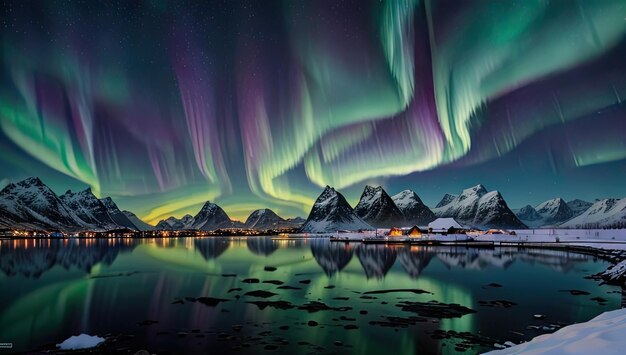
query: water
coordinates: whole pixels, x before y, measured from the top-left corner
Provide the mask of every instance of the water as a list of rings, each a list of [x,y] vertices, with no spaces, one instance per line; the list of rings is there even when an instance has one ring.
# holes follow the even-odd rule
[[[493,342],[528,340],[546,331],[541,326],[586,321],[603,312],[619,308],[621,296],[618,288],[598,285],[597,281],[583,278],[606,269],[607,263],[591,256],[559,251],[508,248],[478,249],[459,247],[415,247],[332,243],[326,240],[293,240],[256,238],[211,238],[0,241],[0,342],[13,342],[13,351],[48,349],[74,334],[119,335],[109,348],[147,349],[153,352],[256,352],[268,350],[284,353],[455,353],[464,340],[438,330],[469,332],[477,336],[464,353],[474,353],[490,349]],[[457,318],[433,318],[402,310],[403,302],[430,302],[455,303],[477,311]],[[283,301],[291,309],[263,308],[248,301]],[[315,311],[297,308],[315,300],[335,309]],[[431,293],[400,292],[369,294],[364,292],[391,289],[425,290]],[[484,306],[495,299],[517,303],[509,308]],[[246,292],[264,290],[277,294],[268,298],[253,297]],[[199,301],[198,296],[225,299],[213,306]],[[564,291],[573,289],[591,293],[576,296]],[[532,314],[546,314],[546,320],[535,320]],[[246,278],[260,279],[260,283],[243,283]],[[278,289],[286,284],[299,289]],[[592,301],[597,296],[604,298],[606,302]],[[265,266],[276,267],[275,271],[266,271]]]

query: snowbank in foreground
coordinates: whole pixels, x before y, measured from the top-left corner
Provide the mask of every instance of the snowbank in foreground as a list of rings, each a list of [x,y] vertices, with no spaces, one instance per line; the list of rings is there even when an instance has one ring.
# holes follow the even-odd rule
[[[536,337],[529,342],[520,344],[506,349],[489,352],[490,355],[520,354],[606,354],[624,354],[626,347],[626,308],[614,311],[606,312],[587,322],[567,326],[553,333]]]
[[[63,350],[74,350],[91,348],[95,347],[101,343],[105,341],[105,339],[101,337],[96,336],[92,336],[85,334],[81,334],[77,336],[72,336],[56,346]]]

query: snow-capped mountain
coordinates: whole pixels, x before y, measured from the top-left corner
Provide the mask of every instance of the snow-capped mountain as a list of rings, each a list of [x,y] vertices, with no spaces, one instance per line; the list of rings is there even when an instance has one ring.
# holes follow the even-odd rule
[[[270,209],[257,209],[251,213],[244,223],[246,228],[257,229],[274,229],[281,228],[285,221],[284,219],[279,216],[274,212]]]
[[[251,213],[244,224],[246,228],[261,230],[296,228],[302,225],[305,220],[297,219],[283,219],[270,209],[258,209]]]
[[[16,183],[10,183],[5,188],[0,191],[0,207],[3,211],[4,219],[15,222],[13,226],[20,226],[26,228],[68,230],[76,230],[87,224],[83,221],[71,210],[63,203],[55,193],[38,178],[32,177]]]
[[[567,202],[567,206],[572,210],[573,214],[574,217],[580,215],[592,206],[593,204],[594,203],[578,199],[577,199]]]
[[[207,201],[196,215],[195,217],[188,214],[179,219],[173,216],[159,222],[155,228],[158,230],[192,230],[190,229],[210,231],[225,228],[242,228],[245,226],[240,222],[231,220],[224,210],[219,206],[209,201]]]
[[[447,205],[451,202],[457,197],[456,195],[448,194],[446,193],[440,201],[435,207],[435,208],[439,208]]]
[[[209,231],[225,228],[238,228],[243,227],[243,223],[236,221],[232,221],[223,209],[216,204],[207,201],[195,217],[191,228]]]
[[[140,231],[150,231],[155,230],[155,227],[145,222],[140,219],[133,213],[129,211],[125,210],[121,212],[133,223],[134,226]]]
[[[391,198],[381,186],[375,187],[366,185],[359,201],[354,210],[355,214],[370,225],[376,227],[385,227],[402,226],[406,224],[404,216]]]
[[[106,207],[103,202],[96,198],[90,188],[77,192],[73,192],[69,190],[58,198],[83,221],[86,223],[82,226],[87,228],[92,227],[99,229],[105,230],[118,228],[117,224],[110,216]]]
[[[516,216],[521,220],[528,221],[532,221],[541,220],[542,216],[530,205],[527,205],[515,211]]]
[[[392,200],[398,208],[403,214],[408,224],[415,225],[426,225],[435,219],[436,217],[432,211],[425,205],[414,191],[410,190],[405,190],[393,196],[392,195]]]
[[[434,214],[438,217],[451,217],[463,225],[476,227],[499,228],[524,228],[525,226],[515,215],[510,209],[498,191],[488,192],[483,185],[477,185],[473,187],[466,189],[449,203],[442,207],[433,209]]]
[[[620,199],[604,199],[596,202],[582,214],[562,224],[561,227],[574,228],[626,228],[626,198]]]
[[[537,227],[543,225],[544,221],[543,217],[530,205],[527,205],[517,210],[514,210],[514,212],[519,219],[525,224],[530,227]]]
[[[111,197],[107,197],[100,200],[104,205],[110,218],[119,226],[124,228],[128,228],[134,230],[138,230],[137,226],[134,225],[124,213],[120,210]]]
[[[303,232],[316,233],[332,233],[341,230],[350,230],[371,229],[373,228],[355,214],[353,209],[348,203],[343,195],[338,192],[333,188],[327,185],[315,202],[306,221],[300,230]]]
[[[563,199],[559,198],[555,198],[544,202],[536,206],[535,209],[537,213],[541,215],[544,220],[543,225],[557,225],[566,221],[572,218],[574,214]]]
[[[172,216],[164,220],[162,220],[157,224],[156,229],[161,230],[182,230],[195,229],[193,225],[195,221],[194,217],[188,214],[179,219]]]
[[[11,228],[17,226],[21,224],[21,219],[20,219],[16,216],[1,208],[0,209],[0,228]]]

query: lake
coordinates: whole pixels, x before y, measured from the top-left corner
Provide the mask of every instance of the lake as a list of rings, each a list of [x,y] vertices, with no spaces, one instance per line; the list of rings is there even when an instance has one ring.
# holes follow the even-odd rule
[[[621,307],[621,289],[586,277],[604,270],[609,264],[592,256],[555,250],[505,248],[472,248],[448,246],[395,246],[334,243],[324,239],[295,240],[265,237],[241,238],[216,237],[212,238],[37,240],[0,240],[0,342],[13,342],[13,351],[52,349],[69,336],[83,333],[110,337],[107,349],[134,351],[140,349],[163,353],[199,352],[242,353],[272,352],[289,353],[475,353],[492,349],[495,343],[524,341],[564,325],[588,320],[603,312]],[[535,314],[545,315],[544,319],[534,319]]]

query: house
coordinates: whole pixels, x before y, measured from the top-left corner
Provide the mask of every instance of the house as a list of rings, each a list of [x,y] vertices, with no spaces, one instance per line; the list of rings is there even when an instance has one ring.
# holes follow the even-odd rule
[[[403,233],[401,229],[397,227],[394,227],[390,229],[387,235],[391,237],[403,236]]]
[[[429,223],[428,227],[429,233],[452,234],[461,233],[465,231],[465,228],[458,223],[454,218],[437,218],[437,219]]]
[[[407,235],[407,236],[412,237],[421,237],[422,235],[422,231],[416,226],[414,226],[408,230]]]

